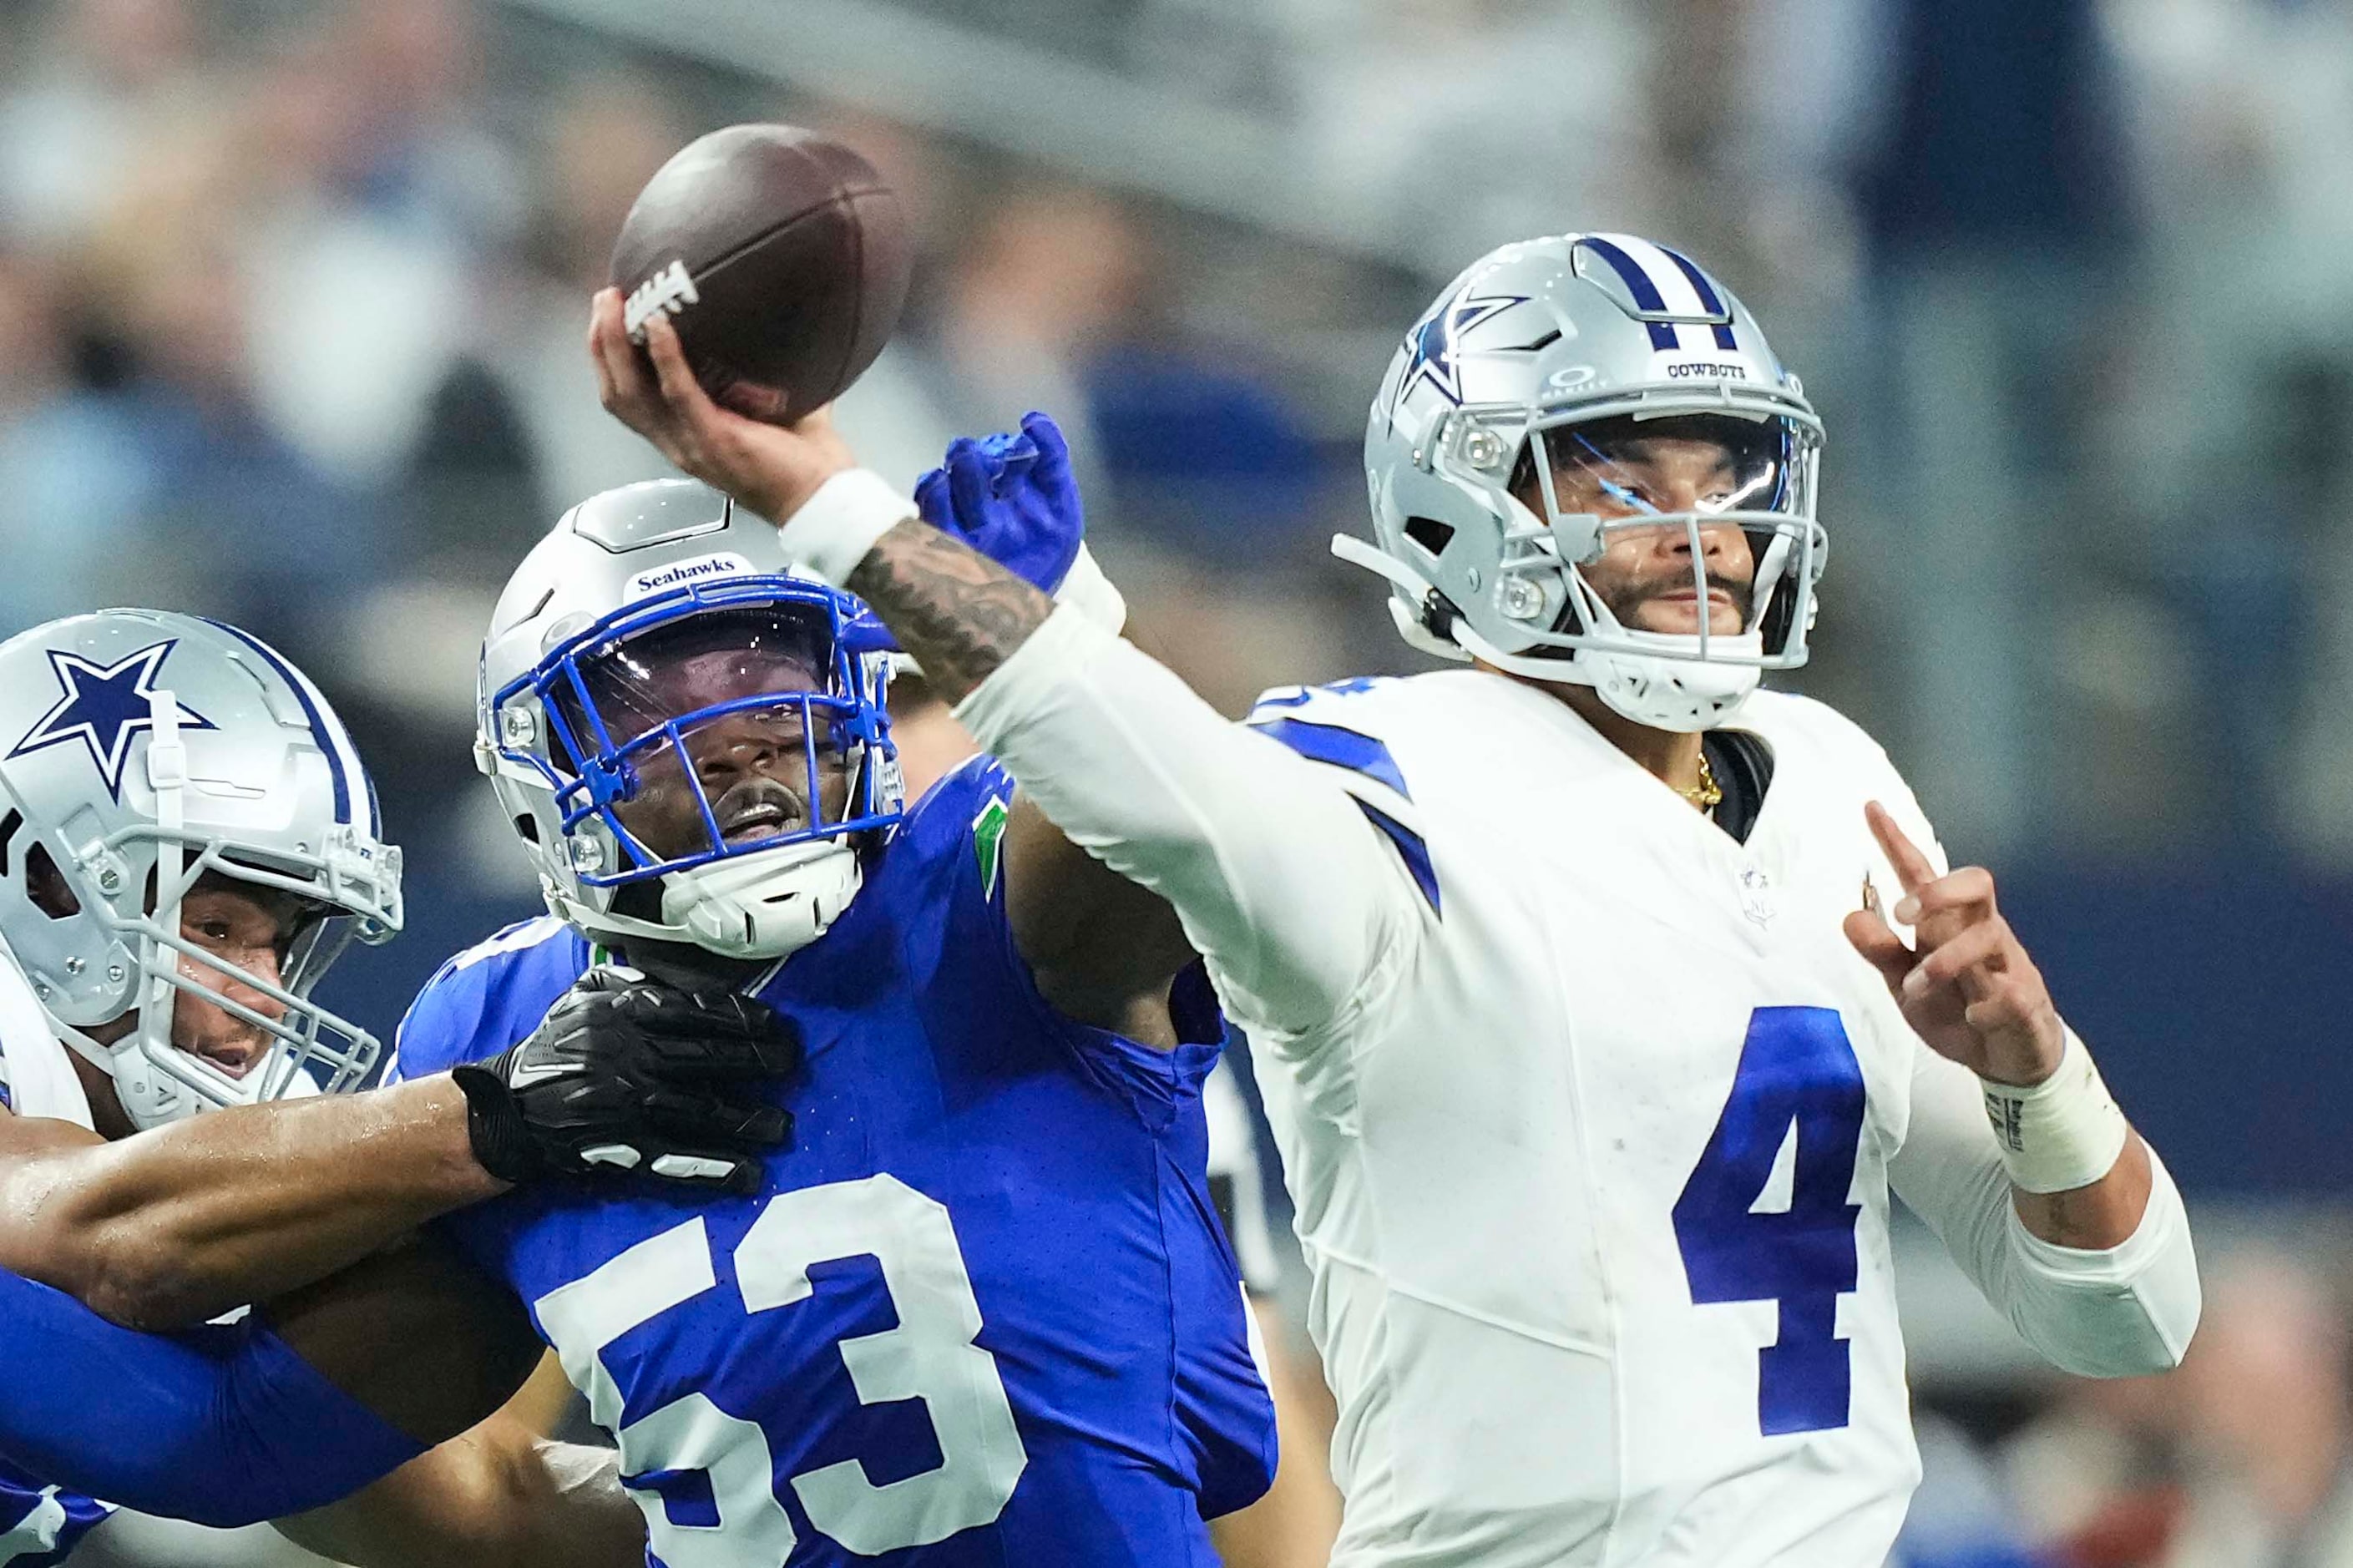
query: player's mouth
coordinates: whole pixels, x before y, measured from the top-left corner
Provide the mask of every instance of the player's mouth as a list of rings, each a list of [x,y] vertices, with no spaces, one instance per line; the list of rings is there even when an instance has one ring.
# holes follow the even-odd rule
[[[804,816],[800,801],[785,785],[767,779],[750,779],[733,786],[712,804],[712,811],[720,827],[723,842],[731,847],[786,832],[799,825]]]
[[[267,1044],[256,1030],[249,1037],[202,1040],[180,1046],[182,1050],[203,1060],[233,1079],[242,1079],[260,1059]]]
[[[1680,633],[1696,631],[1702,620],[1702,596],[1694,588],[1684,586],[1652,595],[1644,603],[1657,607],[1642,619],[1651,623],[1650,629]],[[1705,595],[1705,617],[1712,630],[1723,631],[1720,622],[1728,616],[1736,630],[1740,613],[1739,602],[1728,589],[1712,585]]]

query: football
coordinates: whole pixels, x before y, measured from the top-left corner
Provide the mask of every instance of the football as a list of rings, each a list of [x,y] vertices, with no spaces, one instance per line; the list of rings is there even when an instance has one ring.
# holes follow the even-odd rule
[[[609,277],[623,296],[625,326],[640,344],[647,323],[657,311],[670,315],[701,384],[721,404],[748,416],[778,423],[794,421],[834,399],[871,365],[895,327],[908,288],[913,253],[900,202],[878,172],[854,150],[814,132],[784,124],[753,123],[724,128],[689,143],[655,174],[635,201],[615,246]]]

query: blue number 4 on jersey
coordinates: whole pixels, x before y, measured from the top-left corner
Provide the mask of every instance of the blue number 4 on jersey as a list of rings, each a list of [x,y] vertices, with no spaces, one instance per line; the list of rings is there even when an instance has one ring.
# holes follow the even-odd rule
[[[1835,1335],[1836,1298],[1857,1288],[1856,1205],[1849,1201],[1865,1110],[1865,1080],[1836,1010],[1803,1006],[1759,1008],[1753,1013],[1725,1110],[1672,1213],[1694,1304],[1773,1300],[1779,1310],[1779,1341],[1759,1352],[1758,1419],[1761,1433],[1774,1435],[1846,1426],[1850,1416],[1851,1358],[1848,1344]],[[1760,1200],[1788,1139],[1796,1140],[1787,1208],[1759,1210]]]

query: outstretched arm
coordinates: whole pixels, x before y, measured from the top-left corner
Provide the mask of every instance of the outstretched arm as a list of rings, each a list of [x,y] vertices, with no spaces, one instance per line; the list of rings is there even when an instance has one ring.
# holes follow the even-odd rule
[[[1068,840],[1170,903],[1227,1001],[1271,1046],[1318,1032],[1344,1009],[1370,1005],[1418,929],[1421,910],[1409,880],[1343,790],[1278,743],[1225,721],[1163,667],[967,546],[912,518],[873,477],[853,471],[852,457],[821,416],[782,429],[720,410],[697,385],[666,322],[649,326],[649,373],[619,327],[617,296],[599,295],[590,338],[607,407],[653,441],[676,463],[765,516],[784,521],[786,552],[865,598]]]
[[[71,1294],[115,1321],[140,1328],[187,1324],[321,1279],[441,1214],[505,1191],[470,1152],[465,1098],[445,1076],[361,1095],[221,1110],[111,1144],[62,1122],[0,1118],[0,1266]]]
[[[140,1328],[182,1327],[302,1287],[353,1264],[439,1215],[506,1191],[511,1181],[596,1171],[617,1182],[665,1178],[690,1191],[733,1186],[785,1132],[778,1111],[723,1098],[727,1086],[797,1068],[797,1044],[766,1008],[731,994],[696,994],[600,969],[560,997],[531,1037],[494,1058],[371,1092],[216,1110],[110,1143],[68,1123],[0,1116],[0,1266],[69,1292],[115,1321]],[[583,1163],[589,1150],[638,1150],[642,1174]],[[672,1177],[664,1154],[695,1155]]]
[[[432,1562],[459,1568],[631,1568],[643,1558],[643,1518],[620,1488],[610,1454],[543,1440],[512,1413],[500,1411],[543,1352],[518,1305],[445,1248],[428,1240],[401,1247],[231,1325],[158,1337],[111,1325],[60,1293],[0,1270],[0,1449],[46,1479],[147,1511],[225,1527],[288,1516],[286,1534],[361,1568]]]

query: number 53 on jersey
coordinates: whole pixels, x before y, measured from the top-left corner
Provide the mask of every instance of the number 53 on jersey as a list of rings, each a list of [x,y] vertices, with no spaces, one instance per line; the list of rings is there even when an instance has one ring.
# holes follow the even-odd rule
[[[1029,1462],[994,1359],[975,1343],[983,1321],[946,1208],[887,1173],[780,1194],[767,1204],[734,1251],[733,1263],[745,1313],[787,1310],[810,1296],[812,1265],[868,1255],[876,1259],[899,1321],[895,1328],[839,1342],[838,1349],[861,1402],[923,1401],[942,1458],[935,1468],[877,1486],[856,1459],[823,1466],[788,1479],[811,1526],[851,1552],[869,1556],[933,1543],[998,1518]],[[533,1309],[573,1382],[586,1393],[594,1419],[617,1435],[624,1479],[648,1518],[652,1549],[670,1568],[770,1568],[789,1557],[798,1538],[777,1492],[769,1440],[756,1422],[691,1392],[622,1426],[623,1395],[600,1354],[615,1339],[717,1287],[712,1248],[700,1216],[637,1244],[584,1278],[539,1298]],[[681,1522],[670,1500],[691,1476],[709,1489],[709,1522]]]

